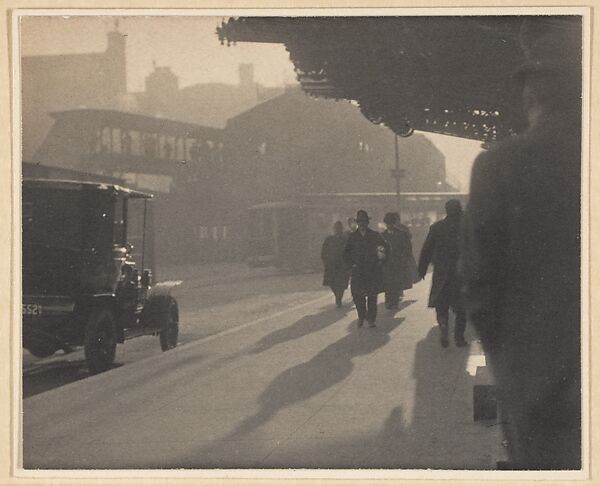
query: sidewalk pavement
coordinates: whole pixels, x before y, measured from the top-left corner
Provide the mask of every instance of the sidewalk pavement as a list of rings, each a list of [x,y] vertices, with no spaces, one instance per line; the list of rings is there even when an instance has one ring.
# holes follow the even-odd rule
[[[465,337],[472,343],[467,348],[441,348],[433,310],[425,308],[429,283],[425,281],[406,293],[401,310],[392,314],[381,307],[376,328],[357,328],[354,310],[347,304],[344,309],[335,309],[327,296],[266,319],[259,320],[150,358],[24,400],[24,463],[26,468],[95,468],[99,469],[160,468],[295,468],[494,469],[501,437],[497,424],[473,422],[472,389],[476,367],[485,361],[471,329]]]

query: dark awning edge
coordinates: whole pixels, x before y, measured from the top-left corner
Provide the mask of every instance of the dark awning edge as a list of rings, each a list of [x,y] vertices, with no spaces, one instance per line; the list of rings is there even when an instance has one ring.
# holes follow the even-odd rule
[[[354,101],[371,122],[385,125],[399,135],[405,136],[416,130],[490,142],[505,138],[521,131],[526,126],[520,108],[520,94],[513,83],[512,75],[525,59],[523,42],[534,42],[521,35],[524,21],[535,23],[534,34],[563,29],[581,29],[581,16],[482,16],[460,17],[249,17],[231,18],[216,29],[221,43],[252,42],[283,43],[289,53],[302,89],[311,96]]]

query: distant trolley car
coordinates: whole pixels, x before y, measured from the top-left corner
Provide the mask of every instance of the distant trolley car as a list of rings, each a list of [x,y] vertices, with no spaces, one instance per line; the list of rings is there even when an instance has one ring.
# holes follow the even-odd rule
[[[353,217],[358,209],[366,209],[371,217],[371,229],[384,230],[383,219],[386,212],[396,210],[396,195],[392,193],[323,193],[321,194],[306,194],[296,200],[282,201],[258,204],[248,209],[248,220],[250,224],[247,245],[246,262],[251,266],[262,266],[273,265],[289,271],[316,270],[321,269],[320,250],[323,239],[330,233],[333,222],[340,220],[345,224],[349,217]],[[461,193],[429,192],[401,193],[400,211],[402,223],[410,228],[413,238],[413,249],[417,257],[431,224],[445,216],[444,204],[449,199],[459,199],[465,206],[468,194]]]

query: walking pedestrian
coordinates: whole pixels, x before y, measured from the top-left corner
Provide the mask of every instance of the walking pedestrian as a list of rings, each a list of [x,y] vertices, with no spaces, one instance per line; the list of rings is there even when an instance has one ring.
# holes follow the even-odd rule
[[[518,71],[516,78],[523,90],[523,107],[528,119],[528,128],[521,134],[502,143],[479,155],[472,168],[469,203],[465,215],[464,260],[465,290],[470,318],[479,333],[497,385],[499,409],[508,446],[510,469],[581,469],[581,299],[580,276],[581,99],[581,30],[577,29],[547,32],[527,44],[527,62]]]
[[[415,275],[414,269],[411,266],[411,259],[414,266],[414,258],[412,254],[411,234],[408,228],[400,223],[400,218],[398,213],[388,212],[383,219],[387,229],[382,234],[382,236],[389,246],[389,254],[383,266],[384,283],[385,293],[385,305],[388,310],[398,309],[400,297],[403,297],[403,291],[412,287]]]
[[[382,265],[387,256],[389,247],[387,243],[378,232],[374,231],[368,227],[370,219],[367,212],[363,210],[359,210],[356,217],[357,229],[349,235],[344,252],[344,259],[351,271],[351,291],[358,315],[358,326],[361,327],[366,319],[370,327],[374,327],[377,315],[377,295],[384,291]]]
[[[348,286],[349,278],[349,270],[344,261],[344,251],[347,239],[343,229],[343,225],[341,221],[336,221],[333,226],[333,235],[327,236],[323,243],[321,251],[321,256],[324,266],[323,285],[330,287],[335,297],[335,303],[338,308],[342,308],[342,303],[343,295]]]
[[[454,337],[456,346],[462,347],[467,344],[464,338],[464,333],[466,325],[466,312],[461,301],[459,277],[457,271],[457,264],[459,256],[459,245],[462,208],[460,201],[451,198],[445,203],[446,218],[431,225],[420,255],[418,267],[418,272],[421,279],[425,278],[429,264],[433,264],[434,268],[428,306],[435,308],[440,331],[440,339],[442,347],[448,347],[449,317],[449,309],[452,308],[455,318]]]
[[[408,226],[402,224],[400,214],[397,212],[392,213],[396,216],[396,222],[395,226],[402,231],[407,232],[409,237],[406,243],[406,251],[405,253],[406,257],[405,262],[407,274],[409,275],[412,280],[412,284],[418,283],[421,280],[418,274],[417,267],[413,252],[412,238],[412,234]]]

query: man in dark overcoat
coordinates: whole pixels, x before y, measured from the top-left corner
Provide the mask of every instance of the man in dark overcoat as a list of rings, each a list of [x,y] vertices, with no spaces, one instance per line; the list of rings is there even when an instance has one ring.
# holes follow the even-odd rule
[[[349,270],[344,261],[344,251],[347,239],[347,235],[344,232],[341,221],[336,221],[333,226],[333,235],[327,236],[322,244],[321,255],[324,267],[323,285],[330,287],[335,297],[336,307],[341,308],[344,291],[347,289],[349,281]]]
[[[466,325],[466,313],[461,301],[459,276],[457,270],[459,255],[460,228],[462,212],[460,201],[451,198],[445,205],[447,216],[442,220],[435,223],[431,226],[420,255],[418,266],[419,276],[424,279],[430,262],[434,268],[428,306],[436,309],[436,315],[440,330],[442,347],[448,347],[449,310],[451,307],[455,315],[454,339],[457,346],[461,347],[467,344],[464,339],[464,333]]]
[[[348,228],[345,233],[347,235],[348,235],[356,230],[358,226],[357,227],[356,219],[353,217],[349,217],[347,220],[347,224]]]
[[[385,305],[387,309],[398,309],[399,299],[403,295],[403,291],[411,288],[413,284],[414,274],[411,264],[414,260],[412,254],[411,234],[408,228],[400,223],[399,213],[388,212],[384,217],[384,221],[387,229],[381,234],[390,247],[390,252],[383,266],[385,295]]]
[[[370,219],[366,211],[358,210],[356,220],[359,227],[349,235],[344,252],[344,259],[351,271],[351,291],[358,315],[358,326],[361,327],[366,319],[370,327],[374,327],[377,314],[377,295],[384,291],[382,265],[388,253],[388,246],[386,242],[378,232],[374,231],[368,227]]]
[[[509,454],[509,467],[519,469],[581,469],[580,270],[581,104],[581,33],[578,28],[572,31],[548,32],[529,45],[527,61],[515,77],[522,84],[524,110],[528,118],[528,127],[522,134],[498,145],[478,156],[472,169],[469,203],[465,215],[463,262],[466,294],[470,318],[479,333],[497,385],[499,407]]]

